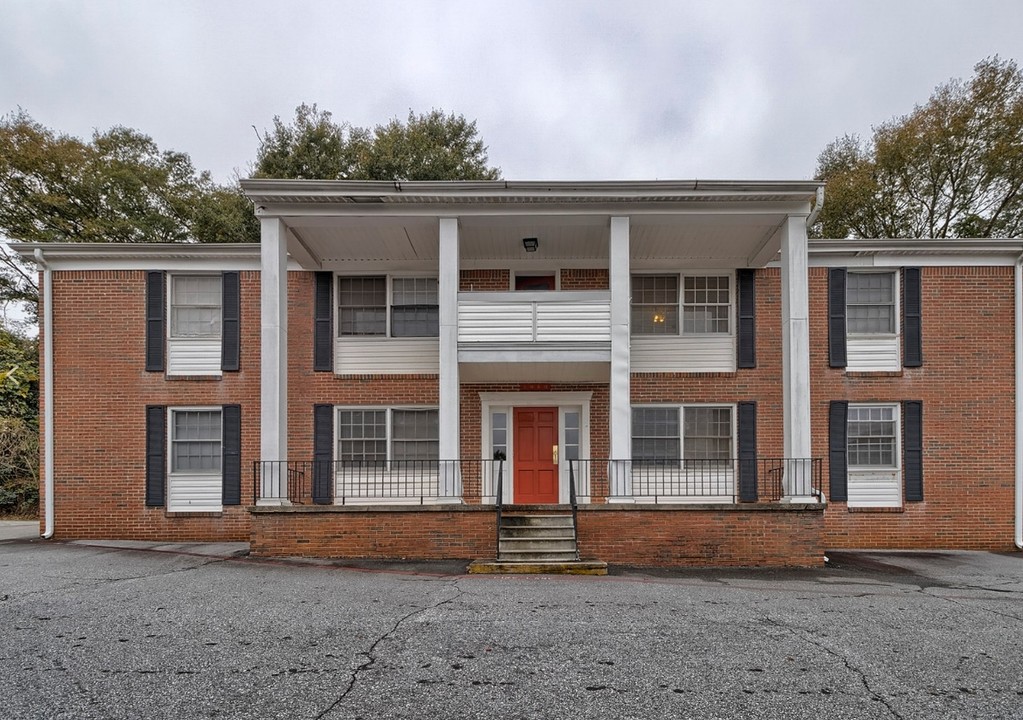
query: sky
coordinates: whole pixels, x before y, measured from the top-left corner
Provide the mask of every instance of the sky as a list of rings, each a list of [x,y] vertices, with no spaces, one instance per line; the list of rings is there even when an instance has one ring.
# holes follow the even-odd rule
[[[249,174],[261,133],[279,116],[288,122],[301,102],[315,103],[341,121],[365,128],[436,108],[473,119],[503,177],[516,180],[811,179],[818,155],[828,142],[847,133],[869,136],[871,127],[923,104],[937,85],[957,77],[968,79],[976,62],[995,54],[1023,62],[1023,3],[1019,0],[789,0],[674,2],[666,0],[429,1],[177,0],[88,1],[0,0],[0,116],[22,108],[45,126],[82,138],[120,124],[150,135],[162,149],[189,153],[196,167],[224,183]]]

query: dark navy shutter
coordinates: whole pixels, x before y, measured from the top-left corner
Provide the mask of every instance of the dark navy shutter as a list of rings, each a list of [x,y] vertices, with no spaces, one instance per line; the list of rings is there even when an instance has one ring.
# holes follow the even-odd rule
[[[739,469],[739,501],[744,502],[756,502],[758,498],[757,477],[756,402],[738,402],[737,410],[738,414],[737,424],[738,434],[737,438]]]
[[[831,401],[829,409],[829,475],[830,501],[847,501],[848,497],[847,484],[847,456],[848,402],[842,401]]]
[[[145,505],[151,507],[159,507],[164,505],[165,499],[166,455],[166,406],[146,406],[146,470]]]
[[[755,331],[755,271],[751,269],[737,269],[738,308],[737,347],[737,368],[756,368]]]
[[[333,273],[329,272],[317,272],[315,283],[314,322],[314,371],[323,371],[328,372],[333,370],[333,344],[332,299]]]
[[[222,318],[221,331],[222,335],[221,360],[221,371],[239,371],[240,362],[240,280],[238,272],[223,272],[222,277]]]
[[[902,270],[902,322],[903,344],[903,366],[908,367],[922,367],[922,328],[921,324],[922,304],[921,269],[908,267]]]
[[[846,270],[842,268],[831,268],[829,274],[828,292],[829,318],[829,363],[831,367],[845,367],[847,363],[846,342]]]
[[[164,372],[164,356],[166,329],[165,312],[165,276],[163,272],[151,271],[147,273],[146,322],[146,349],[145,370],[153,372]]]
[[[241,505],[241,405],[234,404],[222,406],[222,505]]]
[[[313,453],[313,475],[312,484],[313,502],[319,504],[329,504],[333,502],[333,475],[332,471],[333,459],[334,431],[334,405],[318,404],[314,406]]]
[[[922,453],[922,401],[904,401],[903,406],[903,419],[904,466],[903,468],[905,501],[910,502],[921,501],[924,499],[923,490]]]

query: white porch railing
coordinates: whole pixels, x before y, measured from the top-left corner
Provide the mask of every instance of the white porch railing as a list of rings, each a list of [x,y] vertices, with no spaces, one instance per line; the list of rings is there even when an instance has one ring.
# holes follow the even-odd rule
[[[610,343],[610,294],[606,291],[573,291],[569,292],[516,292],[460,293],[458,303],[458,340],[460,344],[529,343]]]

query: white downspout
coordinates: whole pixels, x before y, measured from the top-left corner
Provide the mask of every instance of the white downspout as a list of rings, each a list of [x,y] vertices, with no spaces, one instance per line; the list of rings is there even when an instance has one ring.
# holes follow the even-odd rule
[[[45,527],[42,535],[43,539],[50,539],[54,533],[54,437],[53,348],[52,281],[52,270],[44,258],[42,250],[37,248],[34,253],[37,264],[43,271],[43,362],[44,384],[43,394],[44,400],[44,483]]]
[[[824,201],[825,188],[822,186],[817,188],[816,193],[816,199],[815,204],[809,216],[807,217],[806,224],[807,233],[809,234],[811,228],[822,209]]]
[[[1020,391],[1023,386],[1023,255],[1019,255],[1015,264],[1014,285],[1015,315],[1014,319],[1015,341],[1015,502],[1015,532],[1014,541],[1017,548],[1023,550],[1023,396]]]

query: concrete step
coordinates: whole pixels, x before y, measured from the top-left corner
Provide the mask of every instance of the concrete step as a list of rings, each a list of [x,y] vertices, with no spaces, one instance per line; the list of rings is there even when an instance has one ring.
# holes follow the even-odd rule
[[[503,554],[507,552],[576,552],[576,546],[575,539],[571,536],[559,538],[508,538],[502,537],[499,543],[499,553]]]
[[[562,574],[607,575],[607,564],[599,561],[542,561],[538,562],[491,560],[475,560],[468,567],[468,572],[474,574]]]
[[[577,554],[574,549],[572,550],[525,550],[521,551],[511,550],[502,550],[498,555],[498,561],[529,562],[549,562],[553,561],[562,562],[574,561],[577,560]]]
[[[575,537],[571,526],[564,527],[560,526],[555,527],[533,526],[512,526],[502,526],[500,534],[502,538],[529,538],[533,539],[546,538],[558,539]]]
[[[573,525],[573,519],[571,515],[508,515],[506,514],[502,516],[502,527],[567,527],[571,528]]]

